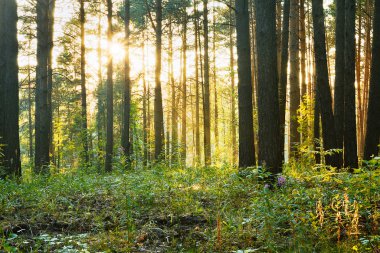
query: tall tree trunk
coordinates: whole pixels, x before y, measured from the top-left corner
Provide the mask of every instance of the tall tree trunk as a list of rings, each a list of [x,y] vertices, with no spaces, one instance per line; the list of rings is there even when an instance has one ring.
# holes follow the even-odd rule
[[[143,71],[142,69],[143,75],[143,165],[145,166],[147,165],[148,157],[148,130],[149,132],[147,121],[147,116],[148,118],[147,111],[147,106],[148,96],[147,92],[146,71],[146,55],[145,57],[146,43],[145,32],[143,32],[143,42],[142,55]]]
[[[363,23],[362,18],[363,14],[362,9],[362,1],[358,1],[358,37],[357,54],[355,67],[356,69],[357,96],[357,100],[358,106],[357,110],[358,134],[357,132],[358,140],[358,154],[361,158],[363,156],[364,140],[364,122],[362,117],[363,107],[363,97],[361,77],[361,65],[362,35],[362,29]]]
[[[154,118],[155,140],[155,159],[157,160],[161,159],[161,155],[164,155],[164,130],[163,107],[162,95],[161,84],[161,72],[162,64],[161,60],[162,50],[162,0],[156,0],[156,25],[155,29],[156,35],[156,55],[155,78],[155,84],[156,84],[155,88],[154,111]]]
[[[377,156],[379,153],[380,133],[380,69],[380,2],[375,0],[375,8],[373,26],[372,58],[371,73],[369,96],[368,108],[367,125],[364,154],[364,159],[369,160],[373,155]]]
[[[312,9],[314,32],[314,42],[315,50],[314,48],[316,71],[317,98],[319,101],[319,107],[321,115],[322,125],[322,131],[324,150],[329,150],[334,149],[337,147],[334,123],[334,117],[332,109],[332,103],[331,90],[330,92],[327,64],[326,46],[325,37],[325,31],[323,7],[322,1],[318,0],[312,0]],[[333,155],[326,157],[326,164],[337,167],[339,158],[335,153]]]
[[[300,0],[300,13],[299,11],[300,16],[299,31],[300,45],[301,65],[300,63],[301,69],[301,97],[302,97],[307,94],[306,73],[306,25],[305,4],[305,0]],[[305,134],[307,133],[302,133]]]
[[[345,82],[344,78],[345,72],[345,33],[345,0],[336,0],[336,32],[335,36],[336,44],[335,76],[334,107],[335,127],[336,133],[337,147],[343,150],[343,143],[344,121],[344,90]],[[340,157],[339,161],[342,161],[342,154],[337,155]]]
[[[271,173],[276,174],[282,171],[281,164],[282,163],[280,146],[280,137],[278,89],[277,58],[275,47],[276,49],[276,5],[275,0],[268,0],[264,1],[256,1],[256,32],[257,50],[258,72],[258,104],[259,126],[259,164],[265,166]]]
[[[253,118],[252,95],[251,61],[251,56],[249,30],[248,0],[238,0],[235,2],[236,16],[237,51],[238,57],[237,61],[238,65],[238,94],[239,116],[239,167],[244,168],[254,166],[256,162],[255,159],[254,140],[253,127]]]
[[[205,165],[207,166],[211,165],[211,143],[210,114],[210,91],[209,72],[210,68],[209,63],[209,40],[208,35],[209,37],[208,20],[208,0],[203,0],[203,11],[204,19],[203,17],[204,41],[204,107],[204,138],[205,160]]]
[[[212,45],[213,55],[213,76],[214,96],[214,127],[215,147],[215,160],[219,159],[217,158],[219,150],[219,133],[218,120],[219,116],[218,107],[218,103],[217,82],[217,76],[216,55],[216,45],[217,41],[216,32],[216,19],[215,6],[213,6],[213,28],[212,26],[213,32],[213,41]]]
[[[29,155],[30,163],[32,164],[34,154],[33,135],[32,109],[32,89],[31,72],[30,55],[28,55],[28,65],[27,69],[28,73],[28,129],[29,149]],[[30,51],[31,47],[31,38],[29,38],[28,44],[28,48]]]
[[[97,47],[98,67],[98,71],[97,106],[97,113],[96,117],[97,125],[97,132],[98,150],[99,162],[103,160],[102,153],[104,149],[103,145],[105,128],[105,119],[104,112],[105,110],[103,100],[103,94],[104,86],[103,88],[102,66],[102,50],[101,43],[102,39],[101,22],[101,14],[102,10],[101,6],[101,2],[99,2],[99,9],[97,29],[98,43]]]
[[[345,0],[345,75],[344,98],[344,166],[352,169],[358,167],[357,145],[356,124],[356,110],[355,87],[355,56],[356,52],[355,43],[355,20],[356,0]]]
[[[187,15],[185,11],[185,16],[183,21],[182,40],[182,51],[183,49],[182,55],[183,59],[182,76],[182,126],[181,141],[182,145],[181,149],[182,159],[183,164],[186,165],[186,161],[187,137]]]
[[[50,159],[54,164],[54,156],[53,123],[52,95],[53,83],[53,73],[52,62],[54,42],[54,22],[55,4],[56,0],[50,0],[49,3],[49,8],[48,17],[49,21],[48,30],[48,42],[49,46],[48,61],[48,95],[47,93],[48,99],[48,104],[49,124],[49,153]]]
[[[232,165],[235,166],[237,161],[238,151],[237,147],[236,124],[237,124],[236,119],[236,97],[235,84],[235,80],[234,61],[235,63],[234,54],[234,46],[233,33],[234,29],[233,14],[232,9],[229,9],[229,39],[230,61],[230,71],[231,93],[231,135],[232,141],[231,139],[232,149]],[[230,0],[230,4],[232,4],[232,1]],[[252,72],[251,75],[252,77]]]
[[[49,91],[48,86],[48,67],[49,45],[49,34],[48,30],[49,26],[49,0],[37,0],[37,55],[36,78],[36,99],[35,122],[35,165],[34,172],[38,174],[48,174],[49,170],[50,156],[49,158],[50,130],[48,96]]]
[[[283,20],[282,25],[283,25],[282,32],[282,41],[281,39],[282,46],[281,55],[282,53],[281,60],[281,73],[280,77],[279,96],[280,120],[280,132],[281,130],[280,139],[280,147],[282,154],[282,159],[284,159],[285,134],[285,128],[286,106],[287,89],[288,75],[288,71],[289,49],[289,27],[290,5],[290,0],[284,0],[283,16]]]
[[[196,165],[199,165],[201,156],[200,137],[200,110],[199,103],[200,105],[199,92],[199,46],[198,42],[199,38],[199,31],[198,14],[196,0],[194,0],[194,11],[195,19],[194,17],[195,37],[195,86],[195,107],[196,105],[195,112],[196,115],[195,120],[195,135]]]
[[[107,114],[106,147],[106,151],[105,172],[112,172],[113,147],[114,138],[113,133],[113,60],[111,52],[111,45],[113,37],[112,16],[112,0],[107,0],[107,19],[108,23],[107,38],[108,43],[107,52],[108,61],[107,66]]]
[[[299,0],[290,0],[290,19],[289,23],[290,27],[290,40],[289,44],[290,68],[290,107],[290,149],[291,155],[295,155],[298,146],[300,141],[300,135],[298,131],[299,125],[297,117],[297,112],[299,108],[300,104],[300,91],[299,62]]]
[[[85,38],[85,17],[84,0],[80,0],[80,17],[81,39],[81,61],[80,59],[81,65],[81,106],[82,112],[81,110],[82,129],[83,155],[84,161],[88,166],[89,160],[88,134],[87,125],[87,106],[86,83],[86,62],[85,55],[86,57]]]
[[[130,58],[129,54],[130,42],[130,0],[125,0],[124,4],[125,12],[124,23],[125,21],[125,50],[126,56],[125,54],[124,73],[124,89],[123,94],[124,92],[123,107],[123,119],[122,134],[122,138],[121,143],[124,154],[130,160],[131,151],[130,132],[130,122],[131,100],[131,91],[130,68]]]
[[[11,177],[21,177],[20,145],[18,115],[19,117],[19,99],[18,95],[19,91],[18,76],[18,51],[17,28],[17,5],[15,0],[4,0],[0,2],[0,90],[0,150],[3,156],[0,156],[0,166],[5,168],[5,171],[0,171],[0,178]]]
[[[171,140],[172,148],[172,161],[173,163],[177,163],[178,151],[178,117],[176,105],[176,87],[174,77],[173,55],[173,36],[172,19],[173,18],[169,17],[169,29],[168,33],[169,37],[169,53],[168,51],[169,57],[169,76],[171,88],[171,118],[172,142]]]

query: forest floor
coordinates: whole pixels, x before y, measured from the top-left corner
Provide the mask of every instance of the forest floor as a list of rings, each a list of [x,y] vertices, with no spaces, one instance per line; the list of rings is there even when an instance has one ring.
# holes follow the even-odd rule
[[[47,178],[24,179],[22,183],[10,181],[0,181],[0,252],[224,252],[380,252],[380,171],[375,169],[357,170],[354,174],[312,169],[300,174],[301,166],[288,166],[285,170],[281,185],[270,189],[260,182],[260,175],[255,170],[238,173],[237,169],[228,167],[216,168],[172,168],[158,165],[151,168],[143,168],[124,171],[118,170],[111,174],[100,174],[89,169],[58,173]]]

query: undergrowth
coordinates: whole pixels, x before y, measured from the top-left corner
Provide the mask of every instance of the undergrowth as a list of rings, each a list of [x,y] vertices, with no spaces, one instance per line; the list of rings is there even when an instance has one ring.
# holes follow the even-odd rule
[[[163,164],[149,168],[130,170],[118,170],[111,174],[100,174],[90,169],[78,170],[74,172],[58,173],[48,178],[41,177],[25,178],[22,183],[11,181],[0,181],[0,251],[13,252],[284,252],[379,252],[380,242],[380,171],[375,168],[357,170],[355,174],[319,169],[301,173],[294,165],[286,167],[281,183],[272,189],[261,182],[257,170],[246,171],[243,175],[233,168],[169,168]]]

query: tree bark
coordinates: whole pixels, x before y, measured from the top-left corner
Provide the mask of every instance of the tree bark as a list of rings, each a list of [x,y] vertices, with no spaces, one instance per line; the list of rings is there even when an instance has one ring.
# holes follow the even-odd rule
[[[287,89],[288,75],[288,71],[289,49],[289,26],[290,4],[290,0],[284,0],[283,16],[283,20],[282,25],[283,25],[282,32],[282,41],[281,39],[282,46],[281,55],[282,53],[281,60],[281,73],[280,78],[279,97],[280,119],[280,126],[281,132],[280,139],[280,143],[282,155],[282,159],[284,159],[285,133],[285,127],[286,105]]]
[[[0,2],[0,90],[0,154],[0,167],[4,167],[5,171],[0,171],[0,178],[13,177],[21,177],[20,145],[18,115],[19,117],[19,99],[18,95],[19,91],[18,76],[18,50],[17,27],[17,5],[15,0],[4,0]]]
[[[195,145],[196,161],[196,165],[199,165],[200,161],[201,154],[200,139],[200,110],[199,103],[200,105],[199,90],[199,46],[198,42],[199,38],[199,27],[198,18],[199,20],[198,14],[196,0],[194,0],[194,11],[195,19],[194,17],[195,37],[195,74],[195,106],[196,106],[195,111],[196,116],[195,119]]]
[[[297,117],[298,113],[297,112],[300,106],[300,87],[299,66],[300,62],[299,57],[299,0],[290,0],[290,19],[289,23],[290,29],[289,55],[290,57],[290,80],[289,78],[290,86],[290,126],[289,124],[290,132],[290,153],[292,156],[296,154],[298,146],[300,142],[300,135],[298,130],[299,126],[298,118]]]
[[[187,145],[187,21],[187,15],[185,11],[183,21],[182,27],[183,25],[182,36],[182,48],[183,66],[182,71],[183,69],[182,76],[182,129],[181,138],[182,148],[181,146],[182,161],[183,165],[186,165]]]
[[[278,89],[277,59],[276,50],[276,0],[256,1],[256,2],[256,32],[257,50],[258,72],[258,106],[259,128],[259,164],[266,167],[271,173],[276,174],[282,171],[282,163],[280,146],[280,137]]]
[[[344,166],[352,169],[358,167],[357,145],[356,124],[356,109],[355,86],[355,56],[356,52],[355,43],[355,20],[356,0],[345,0],[345,75],[344,98]]]
[[[107,124],[106,129],[107,127],[106,134],[106,151],[105,172],[112,172],[113,148],[114,137],[113,134],[113,76],[113,60],[111,52],[111,45],[113,37],[112,16],[112,0],[107,0],[107,19],[108,23],[107,38],[108,43],[107,52],[108,61],[107,66]]]
[[[125,51],[124,74],[123,107],[123,119],[122,134],[122,138],[121,143],[124,154],[127,158],[130,162],[131,149],[130,134],[130,122],[131,100],[131,91],[130,68],[130,58],[129,54],[130,48],[130,0],[125,0],[124,4],[125,12],[124,23],[125,21]]]
[[[155,78],[155,84],[156,84],[155,88],[154,111],[154,118],[155,140],[155,159],[160,160],[162,155],[164,155],[164,130],[163,107],[162,97],[161,82],[161,74],[162,64],[161,60],[162,50],[162,0],[156,0],[156,25],[155,29],[156,37],[156,55]]]
[[[87,105],[86,82],[86,63],[85,32],[85,17],[84,0],[80,0],[80,15],[79,20],[80,18],[81,40],[81,54],[80,58],[81,70],[81,101],[82,131],[83,152],[82,156],[87,167],[89,163],[89,153],[88,140],[87,117]]]
[[[237,51],[238,57],[237,61],[238,67],[238,95],[239,117],[239,168],[244,168],[254,166],[256,162],[255,159],[254,140],[253,127],[253,118],[252,95],[251,61],[251,56],[249,30],[248,0],[238,0],[235,2],[236,16]]]
[[[211,143],[210,114],[210,83],[209,81],[210,77],[209,73],[210,69],[209,62],[209,40],[208,35],[209,37],[208,18],[208,0],[203,0],[203,11],[204,19],[203,17],[204,41],[204,109],[204,138],[205,160],[205,166],[211,165]]]
[[[231,135],[232,141],[231,139],[232,149],[232,165],[235,166],[237,161],[238,151],[237,147],[236,126],[237,125],[236,118],[236,97],[235,78],[234,61],[235,63],[234,54],[234,46],[233,33],[234,29],[233,16],[232,8],[229,11],[229,23],[230,21],[229,30],[229,39],[230,61],[230,71],[231,93]],[[232,4],[232,1],[230,0],[230,4]],[[252,72],[251,75],[252,77]]]
[[[380,2],[375,0],[375,9],[373,25],[373,32],[372,55],[371,76],[370,81],[369,98],[368,107],[367,126],[365,142],[364,157],[365,160],[370,160],[372,155],[377,156],[379,153],[380,133],[380,69]]]
[[[37,174],[48,174],[50,161],[49,151],[50,137],[50,131],[48,95],[49,91],[48,86],[48,68],[49,46],[49,0],[37,0],[37,55],[36,78],[36,100],[35,123],[35,165],[34,172]]]
[[[319,107],[321,115],[322,125],[322,131],[324,150],[337,149],[336,137],[334,125],[334,117],[332,109],[332,101],[328,75],[327,62],[326,50],[324,17],[323,8],[323,4],[321,0],[312,0],[312,9],[314,32],[314,42],[315,50],[314,48],[316,71],[317,98],[319,101]],[[327,164],[336,167],[338,166],[338,159],[337,154],[334,154],[325,158]]]

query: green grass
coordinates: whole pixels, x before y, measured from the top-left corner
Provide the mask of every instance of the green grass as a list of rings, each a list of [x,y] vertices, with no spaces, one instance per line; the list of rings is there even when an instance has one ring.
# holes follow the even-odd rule
[[[288,167],[285,172],[286,184],[282,187],[276,187],[272,190],[265,188],[256,171],[249,171],[243,176],[231,167],[215,168],[168,168],[163,165],[150,168],[126,171],[118,170],[111,174],[99,174],[90,170],[56,174],[48,178],[25,179],[21,184],[11,181],[0,181],[0,251],[30,252],[137,252],[145,250],[149,252],[242,252],[309,252],[375,252],[380,246],[380,172],[375,170],[359,171],[355,174],[311,170],[306,173],[296,173],[296,168]]]

